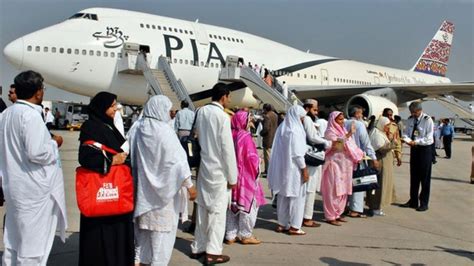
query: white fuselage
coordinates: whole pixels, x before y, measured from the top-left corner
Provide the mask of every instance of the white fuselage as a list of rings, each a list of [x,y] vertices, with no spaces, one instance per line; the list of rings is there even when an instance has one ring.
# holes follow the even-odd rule
[[[169,57],[172,69],[177,77],[181,79],[191,95],[210,89],[217,81],[222,61],[229,55],[236,55],[244,59],[246,65],[250,62],[274,71],[286,69],[278,78],[280,82],[285,81],[290,86],[356,86],[381,84],[389,86],[393,84],[448,83],[450,79],[416,72],[397,69],[303,52],[285,45],[247,33],[225,28],[131,11],[101,8],[92,8],[81,11],[81,13],[97,15],[97,20],[85,18],[74,18],[24,36],[9,44],[22,48],[10,47],[8,59],[22,70],[31,69],[39,72],[44,76],[47,83],[71,92],[87,96],[94,96],[97,92],[106,90],[117,94],[122,102],[133,104],[143,104],[147,98],[147,83],[143,76],[118,73],[118,67],[123,43],[128,42],[149,46],[150,51],[148,59],[152,68],[156,68],[159,55]],[[248,89],[243,89],[232,95],[234,102],[250,105],[256,101]]]

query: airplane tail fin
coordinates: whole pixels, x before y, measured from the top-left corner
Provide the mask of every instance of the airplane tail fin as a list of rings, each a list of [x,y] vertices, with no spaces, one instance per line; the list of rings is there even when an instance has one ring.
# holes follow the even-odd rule
[[[441,26],[420,57],[415,65],[411,70],[413,71],[420,72],[443,77],[446,76],[448,62],[450,54],[453,37],[454,29],[455,28],[453,23],[448,21],[444,21]]]

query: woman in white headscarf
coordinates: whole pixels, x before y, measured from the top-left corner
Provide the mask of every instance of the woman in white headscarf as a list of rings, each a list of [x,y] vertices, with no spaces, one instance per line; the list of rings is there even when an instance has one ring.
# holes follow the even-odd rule
[[[295,105],[288,110],[287,115],[276,131],[270,160],[268,176],[267,176],[270,187],[274,194],[278,194],[277,208],[278,224],[277,232],[287,232],[291,235],[302,235],[307,234],[299,228],[301,228],[304,212],[306,189],[306,183],[309,179],[308,171],[305,163],[304,156],[307,150],[306,145],[306,134],[302,122],[307,113],[301,106]]]
[[[394,158],[393,151],[397,145],[395,138],[390,142],[388,135],[390,131],[390,125],[391,121],[386,117],[381,116],[378,120],[374,129],[370,133],[370,139],[373,147],[376,152],[376,156],[380,162],[380,167],[379,182],[380,188],[374,191],[376,193],[367,193],[367,204],[370,210],[373,215],[384,216],[383,208],[393,203],[393,193],[394,189],[393,174],[393,162]]]
[[[169,124],[170,118],[169,112],[172,106],[171,101],[165,96],[159,95],[151,98],[144,107],[143,118],[139,120],[130,137],[133,174],[137,181],[136,204],[134,218],[137,225],[136,230],[138,248],[136,250],[136,262],[155,265],[167,265],[170,259],[175,240],[180,208],[183,202],[181,191],[183,187],[187,189],[191,199],[194,200],[196,193],[190,178],[191,174],[187,161],[186,155],[173,129]]]

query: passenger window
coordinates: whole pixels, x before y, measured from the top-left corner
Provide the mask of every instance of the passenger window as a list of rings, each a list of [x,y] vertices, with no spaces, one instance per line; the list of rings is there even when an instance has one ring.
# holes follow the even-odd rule
[[[201,67],[205,66],[204,65],[204,62],[202,60],[200,63]]]
[[[300,77],[300,73],[297,73],[297,77],[299,78]]]
[[[193,35],[193,33],[194,32],[190,31],[190,35]]]
[[[143,28],[144,26],[144,24],[142,23],[140,23],[140,27]]]
[[[149,29],[150,27],[150,25],[148,24],[146,24],[146,28]]]
[[[174,32],[178,32],[177,28],[174,28]]]
[[[184,30],[185,34],[188,34],[188,31],[186,30]]]
[[[87,55],[87,50],[83,49],[85,50],[82,50],[82,55]]]
[[[214,63],[210,63],[210,67],[214,67]]]
[[[213,35],[209,34],[209,37],[212,38],[212,36]]]
[[[178,30],[180,31],[178,32],[183,33],[183,30],[181,29]]]
[[[79,49],[75,49],[75,54],[78,55],[79,53]]]
[[[56,47],[52,47],[51,51],[53,52],[51,53],[56,53]]]
[[[155,25],[152,25],[152,29],[156,29]]]
[[[173,60],[174,63],[177,63],[177,59],[175,57]]]
[[[118,53],[117,56],[118,58],[122,58],[122,53]]]
[[[157,28],[159,30],[161,30],[161,26],[158,25]]]
[[[99,56],[101,56],[101,51],[96,51],[96,55]]]
[[[94,55],[94,51],[92,50],[90,50],[89,53],[90,56],[93,56]]]
[[[179,59],[179,63],[182,64],[183,64],[183,60],[181,59]]]
[[[188,60],[185,60],[185,64],[187,65],[188,64]]]
[[[32,51],[32,46],[30,44],[27,48],[27,51]]]
[[[113,52],[111,52],[110,55],[113,59],[115,57],[115,53]]]
[[[232,38],[232,41],[235,42],[235,38]]]
[[[64,53],[64,48],[60,48],[59,51],[61,54]]]
[[[44,52],[48,52],[48,47],[45,46],[43,49]]]
[[[106,51],[103,53],[104,57],[108,57],[108,52]]]
[[[40,46],[36,46],[35,49],[36,52],[40,52]]]
[[[72,53],[72,49],[70,48],[67,49],[67,54],[71,54]]]
[[[217,40],[217,36],[215,35],[213,35],[215,40],[216,38]]]
[[[220,35],[218,36],[219,40],[222,40],[222,37]]]

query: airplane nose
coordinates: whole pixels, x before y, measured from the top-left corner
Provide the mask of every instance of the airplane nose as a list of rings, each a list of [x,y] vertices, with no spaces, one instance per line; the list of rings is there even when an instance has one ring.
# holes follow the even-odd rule
[[[5,47],[3,52],[6,58],[14,65],[20,69],[22,65],[23,61],[24,45],[23,38],[20,38],[15,40],[10,43]]]

